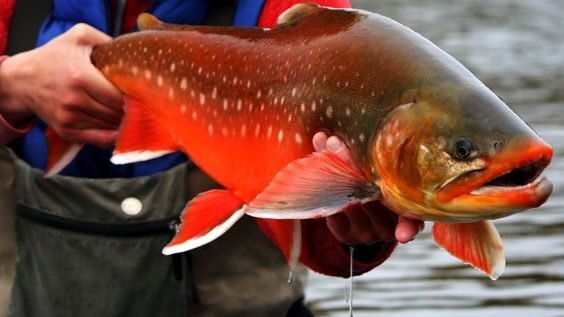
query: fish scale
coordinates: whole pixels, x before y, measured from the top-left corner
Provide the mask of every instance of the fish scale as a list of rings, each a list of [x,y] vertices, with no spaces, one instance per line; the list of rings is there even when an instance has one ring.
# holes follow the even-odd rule
[[[146,14],[138,18],[141,32],[123,36],[94,48],[92,62],[125,94],[126,114],[118,134],[112,163],[122,164],[150,159],[175,151],[184,151],[202,169],[226,188],[202,193],[189,202],[182,214],[179,231],[162,253],[169,254],[187,251],[208,243],[219,237],[245,215],[257,216],[262,227],[280,248],[293,268],[299,258],[302,247],[301,220],[326,217],[371,201],[379,201],[398,215],[433,222],[433,237],[440,247],[495,279],[504,271],[505,259],[501,239],[491,220],[542,205],[552,192],[552,183],[540,175],[552,158],[552,149],[498,97],[457,61],[417,33],[390,19],[364,11],[327,9],[310,4],[298,4],[281,15],[278,26],[271,30],[251,28],[181,26],[165,24]],[[60,139],[51,129],[47,133],[49,148],[48,173],[60,168],[81,146]],[[339,136],[352,152],[352,161],[326,150],[313,153],[311,139],[319,130]]]
[[[99,46],[94,52],[92,60],[113,83],[129,95],[160,111],[168,113],[164,117],[182,117],[182,122],[173,122],[169,119],[171,134],[182,143],[178,145],[204,170],[228,188],[233,189],[244,199],[250,199],[260,193],[278,171],[292,161],[312,152],[311,138],[319,129],[341,134],[357,152],[364,152],[374,126],[365,125],[366,131],[357,132],[361,114],[366,115],[376,98],[361,100],[357,97],[373,93],[373,98],[382,93],[370,90],[372,83],[361,77],[362,65],[354,64],[354,70],[346,46],[333,44],[349,37],[344,32],[355,15],[349,14],[342,25],[327,32],[316,32],[308,39],[301,29],[312,30],[310,25],[298,25],[268,32],[258,29],[247,29],[243,35],[234,33],[230,28],[174,27],[161,26],[162,30],[141,32],[120,37],[108,44]],[[249,179],[248,184],[241,184],[240,179]],[[297,37],[286,38],[292,34],[303,34]],[[209,161],[210,156],[218,159]],[[322,24],[322,19],[314,24]]]

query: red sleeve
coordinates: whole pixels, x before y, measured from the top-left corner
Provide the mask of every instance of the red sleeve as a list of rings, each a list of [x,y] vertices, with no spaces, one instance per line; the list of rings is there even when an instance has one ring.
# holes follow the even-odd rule
[[[350,275],[350,255],[348,251],[348,247],[340,243],[332,234],[329,230],[324,219],[301,220],[302,242],[300,256],[300,261],[314,271],[322,274],[334,276],[347,277]],[[373,244],[369,246],[363,245],[355,248],[353,266],[353,271],[354,275],[359,275],[369,271],[384,262],[391,254],[397,244],[396,240],[391,242],[381,242]],[[256,219],[260,228],[281,250],[287,259],[289,258],[292,242],[292,235],[294,228],[293,222],[288,220]]]
[[[339,8],[351,8],[350,0],[312,0],[308,1],[300,0],[266,0],[263,9],[259,18],[258,27],[271,28],[275,26],[277,21],[278,16],[286,10],[296,4],[304,2],[316,3],[323,6]]]
[[[15,4],[15,0],[0,0],[0,55],[4,54],[7,45],[8,33],[9,28],[13,14]]]

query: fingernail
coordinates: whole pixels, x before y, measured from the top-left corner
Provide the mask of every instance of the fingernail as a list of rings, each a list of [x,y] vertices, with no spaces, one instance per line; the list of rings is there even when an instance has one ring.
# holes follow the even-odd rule
[[[336,152],[342,149],[344,145],[344,143],[338,138],[334,137],[330,137],[327,141],[327,149],[332,152]]]

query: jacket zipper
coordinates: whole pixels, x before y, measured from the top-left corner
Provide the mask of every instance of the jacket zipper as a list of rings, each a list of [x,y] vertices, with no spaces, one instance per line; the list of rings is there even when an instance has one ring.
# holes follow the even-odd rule
[[[41,212],[27,206],[19,204],[17,210],[17,216],[36,223],[63,230],[94,235],[99,235],[119,237],[138,237],[167,234],[173,234],[179,221],[179,216],[174,216],[152,221],[125,224],[119,223],[100,223],[83,221],[66,218]]]

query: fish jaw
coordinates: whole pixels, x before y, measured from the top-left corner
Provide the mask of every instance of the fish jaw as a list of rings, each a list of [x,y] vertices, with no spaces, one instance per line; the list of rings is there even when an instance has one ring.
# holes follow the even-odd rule
[[[538,207],[546,201],[552,192],[553,187],[551,182],[545,177],[540,175],[546,166],[550,163],[553,153],[552,148],[538,137],[531,141],[521,140],[516,140],[505,149],[501,155],[491,158],[484,169],[471,172],[451,181],[445,185],[437,192],[436,197],[438,204],[442,205],[444,209],[457,210],[458,217],[467,220],[493,219],[498,218],[527,209]]]

